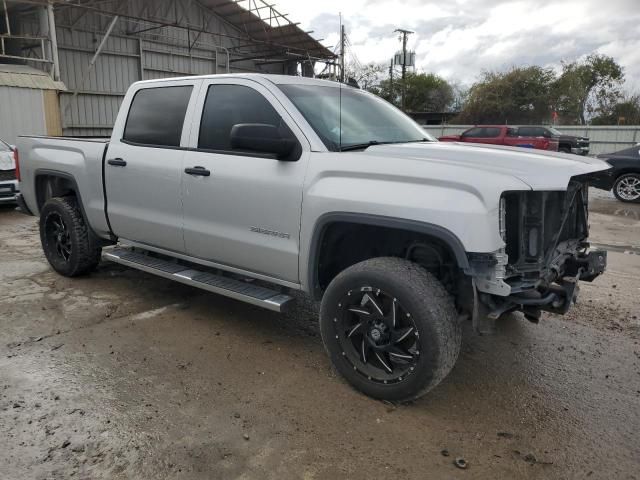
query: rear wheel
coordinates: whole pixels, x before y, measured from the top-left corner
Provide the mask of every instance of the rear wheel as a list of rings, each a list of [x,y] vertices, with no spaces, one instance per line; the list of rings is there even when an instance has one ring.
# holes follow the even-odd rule
[[[394,401],[408,401],[423,395],[438,384],[452,369],[458,356],[461,343],[461,329],[452,299],[438,281],[428,272],[418,265],[403,259],[389,257],[367,260],[346,269],[331,282],[323,298],[320,317],[320,327],[324,343],[334,366],[355,388],[372,397]]]
[[[630,173],[619,176],[613,186],[613,193],[618,200],[625,202],[631,202],[636,203],[640,202],[640,174],[636,173]]]
[[[40,234],[42,247],[48,261],[55,271],[65,276],[71,277],[81,275],[94,270],[100,261],[101,247],[96,243],[83,218],[74,196],[50,198],[43,207],[40,214]]]

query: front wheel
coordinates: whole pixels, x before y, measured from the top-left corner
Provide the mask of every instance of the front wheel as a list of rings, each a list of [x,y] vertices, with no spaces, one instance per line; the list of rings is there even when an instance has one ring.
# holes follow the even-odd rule
[[[84,274],[94,270],[100,261],[101,249],[96,243],[82,216],[79,206],[75,197],[55,197],[48,200],[43,207],[40,213],[40,234],[42,247],[48,261],[55,271],[65,276],[72,277]]]
[[[613,186],[613,193],[617,199],[623,202],[629,202],[636,203],[640,202],[640,174],[636,173],[630,173],[619,176]]]
[[[419,265],[400,258],[383,257],[367,260],[350,267],[339,274],[330,284],[322,300],[320,322],[322,338],[334,366],[353,387],[372,397],[392,401],[409,401],[426,393],[442,381],[454,366],[461,348],[461,330],[453,300],[437,279]]]

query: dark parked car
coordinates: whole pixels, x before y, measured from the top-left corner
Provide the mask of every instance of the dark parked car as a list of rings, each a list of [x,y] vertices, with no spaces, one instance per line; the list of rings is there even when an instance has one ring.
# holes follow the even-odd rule
[[[547,138],[557,138],[559,144],[558,151],[566,153],[571,153],[579,155],[588,155],[590,148],[590,143],[589,138],[565,134],[552,127],[540,126],[521,126],[518,130],[519,135],[526,136],[541,136]]]
[[[607,190],[612,190],[617,199],[624,202],[629,202],[640,203],[640,143],[638,145],[612,153],[598,155],[598,158],[604,160],[613,167],[599,175],[599,179],[592,183],[595,187]]]

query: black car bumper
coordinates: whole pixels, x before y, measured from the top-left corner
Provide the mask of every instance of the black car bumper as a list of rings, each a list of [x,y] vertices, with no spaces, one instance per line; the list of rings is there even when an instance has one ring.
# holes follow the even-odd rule
[[[594,173],[589,176],[589,185],[599,189],[609,191],[612,189],[616,178],[613,169],[609,169],[601,172]]]

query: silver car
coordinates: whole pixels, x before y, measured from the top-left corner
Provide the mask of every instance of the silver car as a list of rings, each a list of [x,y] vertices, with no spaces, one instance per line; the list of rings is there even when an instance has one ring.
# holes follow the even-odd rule
[[[15,203],[19,192],[18,183],[16,176],[16,166],[15,157],[16,153],[14,147],[1,140],[0,141],[0,204],[11,203]]]

